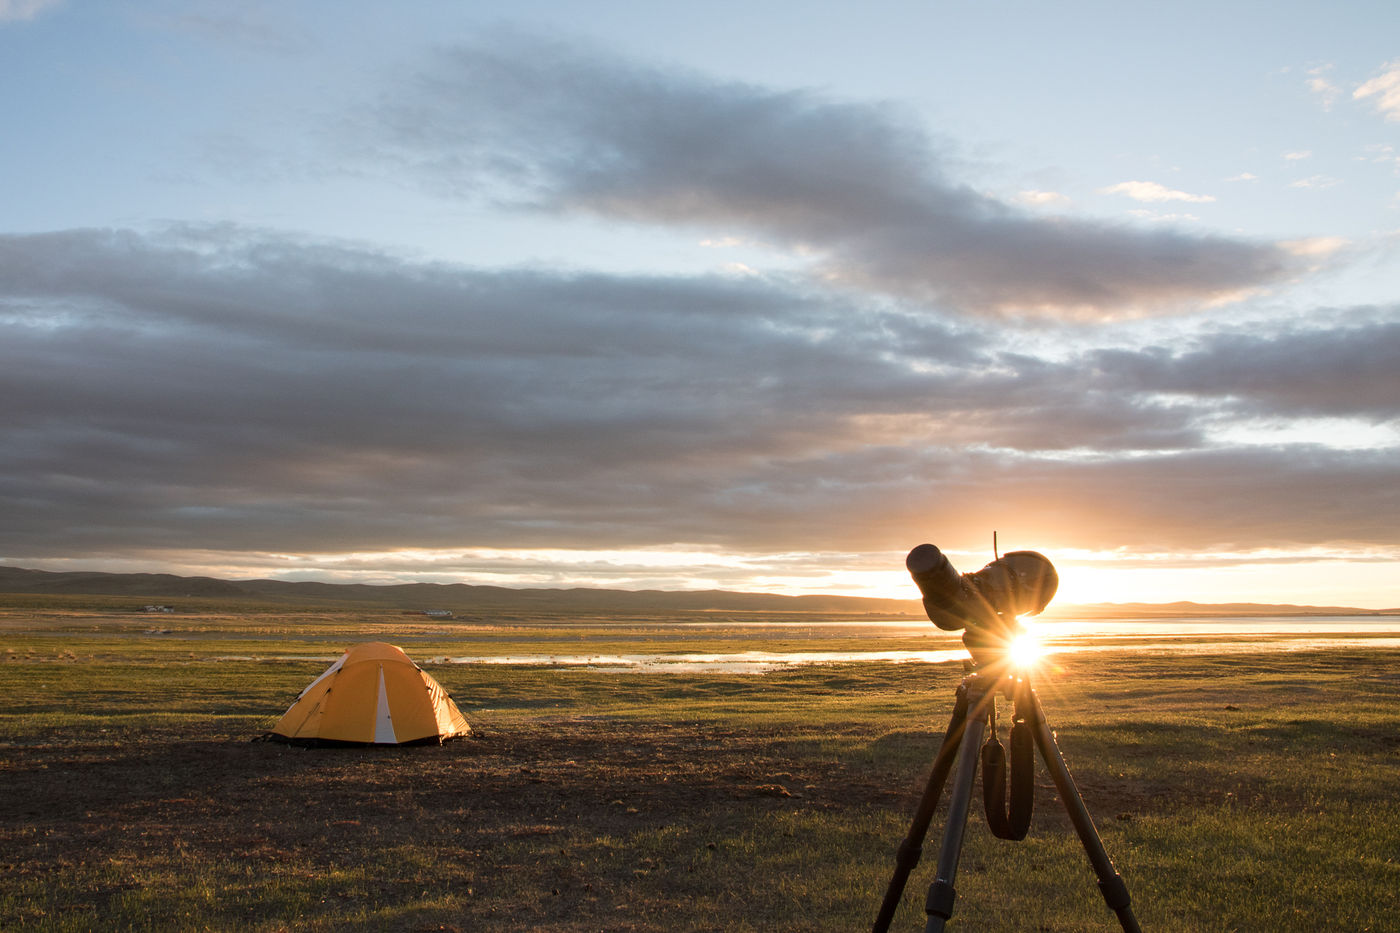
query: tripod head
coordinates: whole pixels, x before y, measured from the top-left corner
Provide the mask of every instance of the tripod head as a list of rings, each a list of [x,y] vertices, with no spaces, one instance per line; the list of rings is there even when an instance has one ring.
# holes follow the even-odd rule
[[[921,544],[910,552],[906,559],[906,566],[921,592],[926,613],[933,623],[945,631],[964,630],[963,641],[977,667],[1005,662],[1013,640],[1024,631],[1018,616],[1039,614],[1051,600],[1058,588],[1058,576],[1051,562],[1036,551],[1014,551],[999,557],[975,573],[960,574],[937,547],[931,544]]]

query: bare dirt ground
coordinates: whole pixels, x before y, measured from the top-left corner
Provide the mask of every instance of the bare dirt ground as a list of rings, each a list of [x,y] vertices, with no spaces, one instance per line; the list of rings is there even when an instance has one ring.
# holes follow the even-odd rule
[[[828,758],[790,755],[793,734],[575,717],[520,723],[434,748],[303,749],[272,742],[203,739],[174,731],[147,730],[125,739],[62,736],[1,749],[0,833],[9,838],[0,866],[12,884],[51,878],[56,885],[91,884],[91,891],[67,893],[68,910],[89,910],[101,919],[132,889],[155,885],[250,885],[276,880],[290,906],[258,905],[252,895],[230,899],[244,904],[224,919],[230,926],[275,926],[279,910],[297,912],[297,897],[311,897],[348,911],[403,903],[405,929],[474,929],[481,922],[587,929],[654,929],[642,901],[656,885],[686,887],[697,897],[711,897],[725,849],[753,825],[780,814],[878,807],[906,814],[918,775],[884,776]],[[466,918],[448,921],[443,910],[408,910],[431,891],[450,891]],[[43,916],[21,914],[16,919],[43,927]],[[655,848],[635,843],[656,836]]]

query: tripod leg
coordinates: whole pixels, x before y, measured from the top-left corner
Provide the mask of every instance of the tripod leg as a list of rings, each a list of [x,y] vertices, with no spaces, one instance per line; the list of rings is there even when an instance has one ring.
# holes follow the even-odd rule
[[[961,742],[967,707],[966,687],[960,687],[957,693],[954,710],[938,752],[908,833],[897,850],[895,871],[890,881],[878,916],[872,928],[872,933],[886,933],[901,899],[909,875],[917,865],[922,855],[922,845],[936,808],[938,801]]]
[[[979,762],[981,741],[987,721],[990,706],[995,703],[995,682],[969,690],[968,702],[972,707],[957,756],[953,783],[935,880],[930,886],[926,899],[925,912],[928,917],[924,933],[941,933],[952,913],[955,898],[954,879],[956,874],[972,798],[976,771]]]
[[[1130,903],[1130,897],[1125,883],[1116,871],[1064,761],[1054,737],[1045,719],[1038,695],[1031,691],[1034,734],[1039,749],[1098,879],[1099,888],[1107,904],[1115,913],[1125,933],[1141,933]]]

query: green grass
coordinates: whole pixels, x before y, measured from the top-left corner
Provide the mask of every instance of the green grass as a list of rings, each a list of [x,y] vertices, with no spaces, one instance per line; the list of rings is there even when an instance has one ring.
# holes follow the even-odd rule
[[[470,630],[415,622],[402,634],[380,617],[321,611],[142,618],[100,610],[16,608],[0,619],[8,652],[0,670],[0,930],[850,930],[870,927],[950,710],[956,665],[843,664],[758,675],[626,673],[486,665],[432,666],[480,734],[440,749],[323,752],[247,742],[270,725],[325,662],[214,660],[238,655],[335,655],[350,642],[392,635],[416,656],[472,654]],[[1315,652],[1168,657],[1112,652],[1064,656],[1037,683],[1060,746],[1147,931],[1400,930],[1400,677],[1395,650],[1337,649]],[[991,839],[975,801],[958,878],[954,930],[1116,930],[1079,844],[1041,768],[1032,834],[1021,844]],[[531,653],[572,640],[643,652],[659,638],[651,621],[636,632],[599,620],[572,625],[512,623],[488,634],[497,653]],[[944,817],[939,813],[892,929],[919,929]],[[684,650],[716,650],[715,635],[684,634]]]

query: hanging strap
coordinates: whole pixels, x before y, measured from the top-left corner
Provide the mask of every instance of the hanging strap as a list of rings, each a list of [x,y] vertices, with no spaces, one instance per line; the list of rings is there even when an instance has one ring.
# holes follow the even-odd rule
[[[1032,726],[1018,715],[1010,730],[1011,757],[1009,770],[1006,752],[997,735],[994,718],[989,719],[990,731],[988,739],[981,749],[983,776],[984,801],[988,825],[995,837],[1010,840],[1021,840],[1026,836],[1031,821],[1034,795],[1034,734]],[[1010,778],[1010,804],[1008,813],[1007,796],[1008,770]]]

